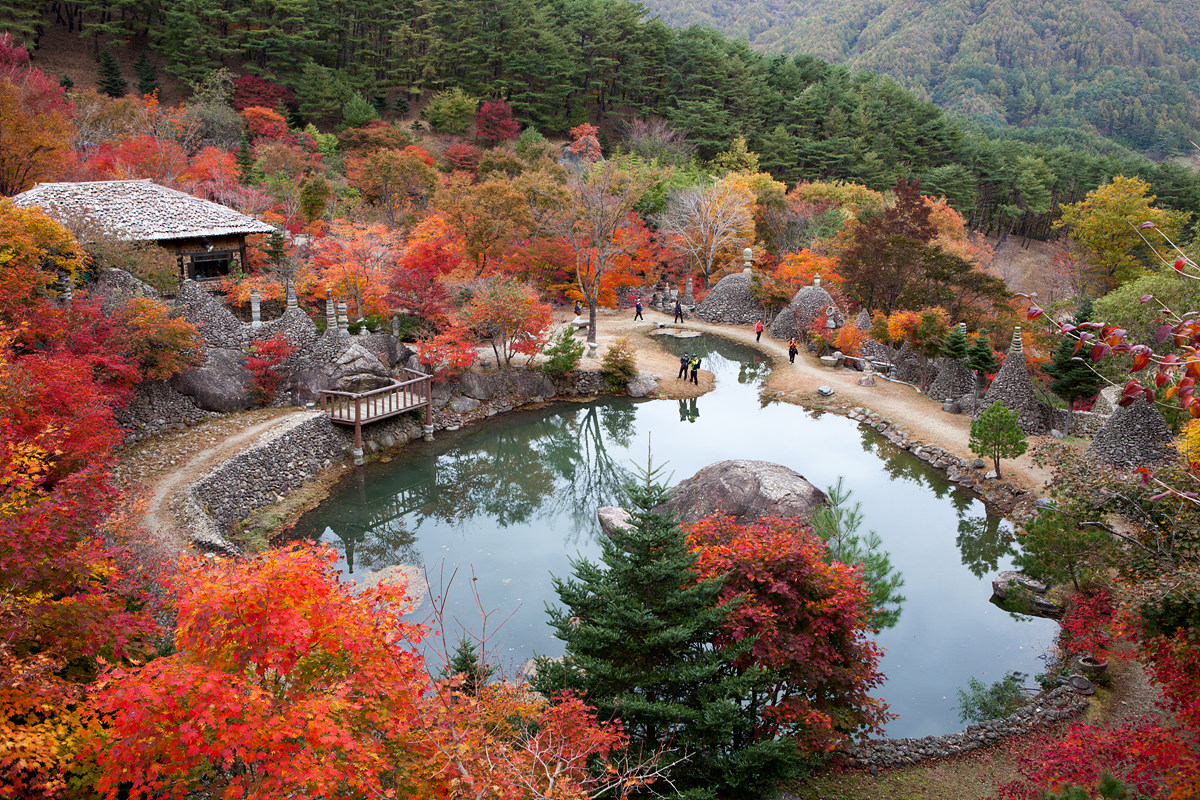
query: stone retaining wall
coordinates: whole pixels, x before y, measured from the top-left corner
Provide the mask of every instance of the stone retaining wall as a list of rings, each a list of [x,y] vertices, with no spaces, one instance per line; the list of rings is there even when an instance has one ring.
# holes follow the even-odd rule
[[[948,480],[979,495],[990,508],[1008,516],[1017,522],[1024,522],[1032,518],[1034,511],[1033,504],[1034,498],[1025,490],[1015,485],[989,477],[991,465],[981,459],[963,459],[938,446],[923,443],[910,437],[908,433],[885,417],[862,407],[854,407],[848,414],[849,418],[873,427],[895,446],[907,450],[936,469],[944,471]]]
[[[238,553],[228,538],[238,525],[256,511],[282,501],[284,497],[348,456],[353,445],[353,427],[333,425],[321,411],[306,411],[282,422],[248,445],[247,449],[206,472],[188,489],[184,503],[185,524],[195,545],[205,550]],[[526,405],[540,403],[561,396],[593,396],[607,390],[602,376],[592,372],[576,372],[556,384],[534,371],[519,369],[484,375],[472,373],[453,383],[440,385],[434,395],[435,409],[433,416],[435,430],[449,430]],[[423,435],[423,411],[368,425],[363,428],[364,451],[374,453],[400,446]],[[464,389],[486,400],[479,400],[464,393]]]
[[[145,381],[136,387],[134,396],[124,408],[116,410],[115,417],[118,424],[127,431],[123,444],[128,445],[164,431],[189,427],[211,418],[218,417],[219,413],[200,409],[186,396],[177,391],[166,381]]]
[[[950,757],[998,743],[1010,737],[1020,735],[1080,714],[1088,707],[1089,699],[1067,686],[1060,686],[1037,695],[1031,703],[1005,718],[968,726],[962,731],[948,735],[917,738],[880,739],[843,747],[837,752],[851,767],[866,768],[871,770],[915,764],[926,759]]]

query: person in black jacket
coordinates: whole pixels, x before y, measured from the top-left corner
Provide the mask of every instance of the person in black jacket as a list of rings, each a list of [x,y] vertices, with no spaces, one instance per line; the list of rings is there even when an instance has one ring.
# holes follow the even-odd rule
[[[675,305],[674,313],[675,315],[674,322],[681,323],[684,321],[683,310],[682,311],[681,301],[677,299]]]
[[[684,352],[680,359],[680,368],[676,379],[687,379],[688,375],[688,370],[690,358],[688,353]]]

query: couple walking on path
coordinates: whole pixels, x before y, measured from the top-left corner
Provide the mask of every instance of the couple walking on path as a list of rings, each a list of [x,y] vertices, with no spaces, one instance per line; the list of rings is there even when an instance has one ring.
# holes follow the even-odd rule
[[[690,370],[690,382],[698,385],[698,372],[701,360],[698,354],[690,355],[685,351],[680,358],[680,368],[676,379],[689,379],[689,368]]]

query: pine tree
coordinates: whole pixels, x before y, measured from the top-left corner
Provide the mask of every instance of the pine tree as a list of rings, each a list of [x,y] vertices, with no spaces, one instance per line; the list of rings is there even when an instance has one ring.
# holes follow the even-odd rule
[[[664,500],[665,488],[657,482],[661,471],[647,468],[638,484],[626,488],[632,508],[629,526],[601,539],[601,562],[573,561],[574,576],[568,580],[554,578],[555,588],[564,607],[547,609],[553,626],[567,647],[562,663],[540,658],[534,687],[548,697],[570,688],[596,707],[600,719],[620,718],[630,738],[630,755],[646,757],[666,748],[671,782],[695,797],[714,792],[744,794],[762,787],[754,779],[782,774],[794,765],[795,745],[771,741],[750,742],[755,720],[745,701],[756,688],[764,688],[764,673],[755,669],[736,675],[732,664],[746,649],[745,643],[725,649],[712,645],[729,608],[718,604],[720,581],[698,581],[693,571],[696,559],[672,516],[654,511]]]
[[[402,92],[397,95],[394,105],[396,112],[402,116],[410,111],[410,104],[404,92]]]
[[[460,639],[442,676],[446,678],[460,676],[463,690],[471,694],[478,695],[479,691],[488,681],[496,671],[495,667],[483,663],[474,642],[464,637]]]
[[[99,61],[99,77],[97,85],[104,93],[113,98],[119,98],[124,96],[128,88],[128,83],[122,76],[120,66],[110,51],[106,50],[101,53]]]
[[[1063,335],[1062,341],[1053,356],[1051,364],[1046,367],[1047,374],[1053,379],[1048,388],[1071,406],[1078,400],[1095,395],[1101,388],[1104,380],[1084,361],[1073,360],[1078,354],[1076,349],[1079,341],[1076,335]],[[1074,317],[1076,325],[1090,320],[1092,310],[1090,301],[1086,301]]]
[[[993,459],[997,478],[1001,477],[1000,458],[1017,458],[1025,452],[1028,446],[1025,435],[1018,423],[1018,413],[1001,402],[997,401],[987,408],[970,426],[969,449],[981,457],[989,457]]]
[[[64,74],[60,78],[58,82],[61,87],[66,91],[70,91],[74,86],[74,81],[68,76]]]
[[[150,61],[147,52],[143,50],[134,65],[134,69],[139,79],[135,87],[138,94],[145,96],[154,93],[159,87],[154,66]]]
[[[265,252],[268,261],[275,266],[279,266],[283,264],[287,257],[286,242],[282,232],[278,229],[274,229],[269,235],[266,245]]]
[[[252,156],[252,149],[250,136],[248,130],[243,130],[240,145],[236,155],[236,162],[238,169],[240,182],[245,185],[249,185],[254,183],[254,166]]]
[[[977,394],[983,391],[987,373],[997,371],[999,363],[991,346],[984,337],[979,337],[972,344],[968,353],[967,366],[976,372],[976,390]]]
[[[941,347],[941,353],[944,357],[958,361],[964,364],[968,363],[970,349],[970,345],[966,335],[965,326],[961,324],[952,328],[943,340]]]

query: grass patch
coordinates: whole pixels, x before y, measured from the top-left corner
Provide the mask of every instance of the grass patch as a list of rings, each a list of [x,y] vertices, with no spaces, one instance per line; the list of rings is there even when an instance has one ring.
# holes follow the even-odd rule
[[[231,541],[247,553],[258,553],[267,549],[282,535],[291,530],[302,515],[315,508],[328,497],[331,487],[344,476],[345,470],[344,465],[335,465],[323,471],[313,480],[288,493],[284,500],[253,512],[248,518],[239,524],[230,536]]]

